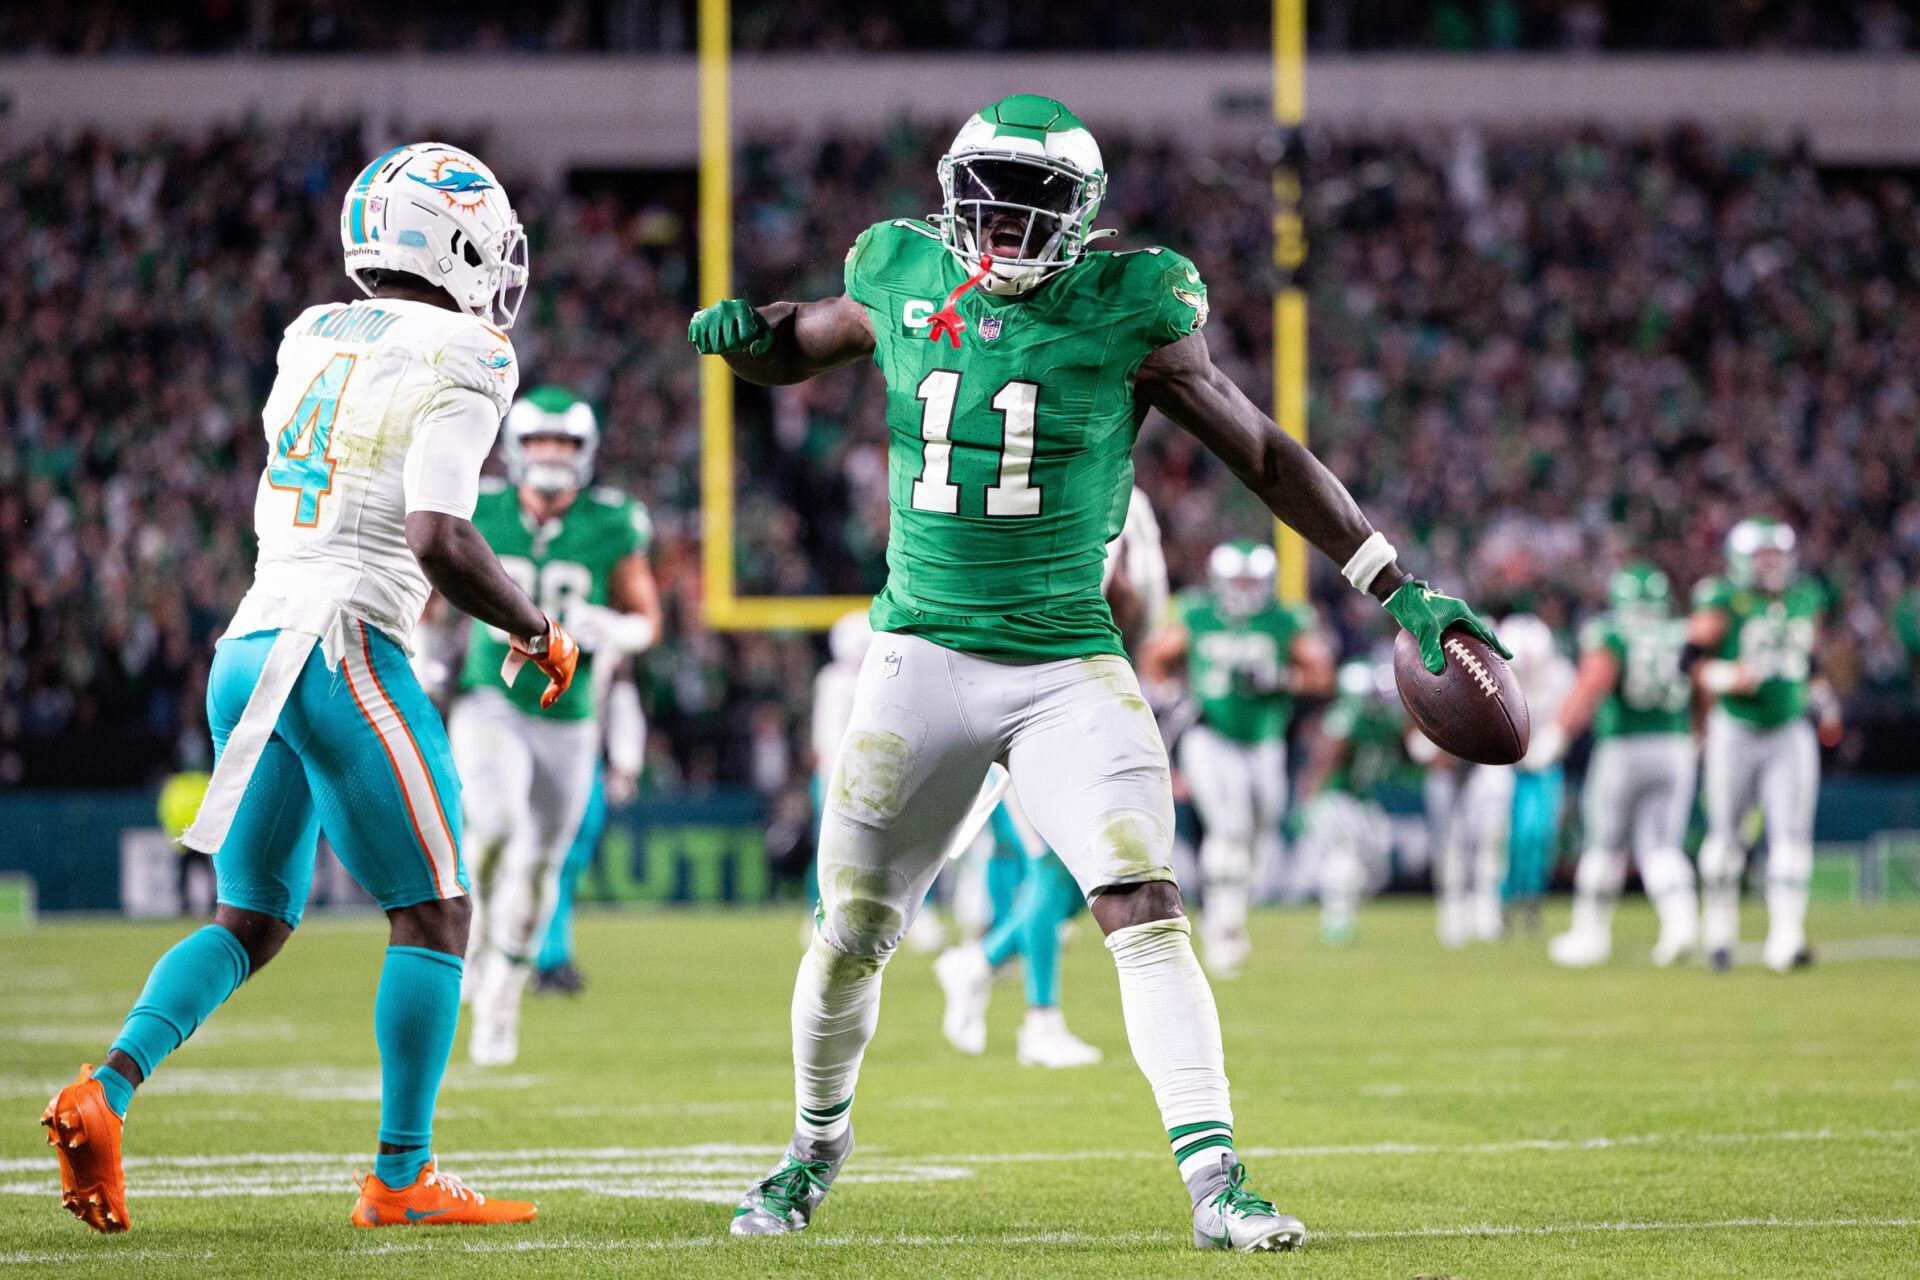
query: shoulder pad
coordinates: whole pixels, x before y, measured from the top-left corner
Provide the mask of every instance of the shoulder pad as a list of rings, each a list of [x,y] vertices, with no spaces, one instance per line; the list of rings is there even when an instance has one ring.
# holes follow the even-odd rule
[[[440,375],[453,385],[481,392],[494,402],[503,416],[511,405],[519,380],[519,366],[512,344],[506,333],[472,317],[447,312],[452,322],[437,351],[430,357]]]
[[[1697,583],[1692,592],[1692,607],[1697,610],[1723,609],[1727,607],[1733,593],[1731,583],[1720,577],[1708,577]]]

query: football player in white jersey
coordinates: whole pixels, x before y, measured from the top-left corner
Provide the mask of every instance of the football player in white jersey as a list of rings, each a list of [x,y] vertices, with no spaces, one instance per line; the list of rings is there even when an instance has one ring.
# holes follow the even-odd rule
[[[1503,897],[1511,896],[1533,911],[1550,870],[1553,840],[1558,831],[1562,789],[1560,757],[1566,747],[1565,735],[1536,733],[1526,756],[1514,766],[1474,765],[1470,769],[1436,863],[1439,938],[1446,947],[1498,940],[1504,931]],[[1558,651],[1550,627],[1533,614],[1516,614],[1502,621],[1499,633],[1513,651],[1512,667],[1533,716],[1550,725],[1574,683],[1574,665]]]
[[[471,523],[481,471],[518,380],[509,328],[528,280],[523,233],[495,176],[471,154],[440,143],[392,148],[358,174],[341,213],[347,274],[368,298],[310,307],[287,327],[263,420],[269,457],[256,492],[256,578],[219,644],[208,679],[208,713],[218,763],[186,845],[213,853],[219,892],[214,921],[162,956],[98,1071],[84,1066],[43,1115],[60,1160],[65,1207],[100,1232],[129,1229],[120,1154],[122,1123],[135,1088],[287,941],[302,917],[321,831],[357,881],[389,914],[390,937],[373,1012],[383,1077],[378,1155],[351,1214],[355,1226],[521,1222],[536,1216],[532,1204],[484,1198],[437,1169],[430,1147],[434,1104],[453,1041],[470,914],[460,848],[459,784],[443,726],[407,663],[408,644],[431,590],[510,636],[509,666],[532,663],[546,675],[550,700],[570,685],[577,646],[508,576]]]

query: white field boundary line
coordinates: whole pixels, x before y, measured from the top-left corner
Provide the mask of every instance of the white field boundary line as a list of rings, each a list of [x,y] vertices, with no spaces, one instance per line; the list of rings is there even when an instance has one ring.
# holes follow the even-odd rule
[[[1906,935],[1873,935],[1814,942],[1815,965],[1833,962],[1847,963],[1886,960],[1920,960],[1920,936]],[[1741,964],[1758,964],[1762,962],[1764,948],[1762,942],[1736,944],[1735,961]]]
[[[761,1173],[774,1152],[759,1146],[710,1144],[678,1147],[529,1148],[503,1151],[446,1152],[443,1159],[474,1180],[531,1192],[570,1190],[614,1198],[672,1199],[721,1204],[733,1203],[741,1185]],[[202,1155],[133,1157],[128,1160],[136,1199],[311,1196],[343,1193],[348,1169],[366,1160],[364,1153],[253,1153],[224,1156]],[[1247,1149],[1253,1158],[1286,1159],[1502,1155],[1535,1152],[1595,1152],[1619,1149],[1824,1142],[1913,1144],[1920,1130],[1822,1130],[1732,1134],[1649,1134],[1579,1139],[1535,1139],[1467,1144],[1382,1143],[1335,1146]],[[919,1156],[870,1150],[846,1179],[849,1183],[931,1183],[969,1179],[990,1166],[1165,1158],[1154,1151],[1001,1152]],[[51,1197],[55,1191],[52,1167],[45,1157],[0,1159],[0,1174],[31,1175],[0,1183],[0,1195]]]
[[[1344,1240],[1357,1242],[1743,1230],[1902,1230],[1920,1228],[1920,1217],[1862,1217],[1794,1218],[1774,1216],[1691,1221],[1601,1221],[1534,1224],[1488,1224],[1380,1230],[1309,1230],[1308,1251],[1316,1241]],[[337,1249],[306,1247],[277,1251],[275,1257],[345,1260],[398,1254],[433,1253],[472,1255],[544,1253],[654,1253],[726,1248],[747,1250],[768,1245],[736,1242],[718,1230],[710,1235],[644,1240],[595,1240],[559,1237],[466,1241],[443,1236]],[[1031,1234],[883,1234],[860,1236],[802,1235],[772,1247],[813,1251],[855,1247],[888,1248],[951,1248],[1025,1246],[1099,1246],[1173,1244],[1182,1240],[1182,1232],[1084,1233],[1065,1231]],[[111,1260],[118,1264],[165,1259],[218,1259],[218,1252],[202,1249],[107,1248],[84,1251],[0,1251],[0,1265],[30,1266]]]

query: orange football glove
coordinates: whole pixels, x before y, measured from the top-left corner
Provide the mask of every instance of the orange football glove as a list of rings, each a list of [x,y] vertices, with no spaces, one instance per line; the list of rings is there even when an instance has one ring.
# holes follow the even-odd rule
[[[571,635],[549,616],[545,633],[533,638],[509,637],[509,653],[502,667],[502,678],[509,686],[513,684],[523,666],[530,663],[549,677],[549,685],[540,697],[542,710],[550,708],[565,692],[572,682],[580,655],[579,647]]]

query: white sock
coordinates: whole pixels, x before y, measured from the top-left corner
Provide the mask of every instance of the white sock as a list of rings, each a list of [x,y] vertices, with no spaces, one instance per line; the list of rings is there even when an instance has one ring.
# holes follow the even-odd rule
[[[1204,893],[1205,928],[1208,937],[1237,936],[1245,932],[1249,904],[1253,849],[1249,843],[1222,836],[1209,836],[1202,842],[1201,857]]]
[[[1680,849],[1669,847],[1650,851],[1640,857],[1641,881],[1659,917],[1663,932],[1688,937],[1697,922],[1698,908],[1693,867]]]
[[[876,1029],[884,956],[848,956],[834,949],[816,933],[801,962],[792,1002],[791,1015],[796,1084],[796,1131],[803,1138],[818,1142],[836,1142],[847,1132],[854,1087],[864,1052]]]
[[[1709,835],[1700,852],[1700,868],[1702,911],[1702,944],[1709,952],[1732,947],[1737,940],[1739,925],[1739,900],[1744,856],[1732,842]]]
[[[1770,938],[1780,940],[1776,945],[1782,945],[1790,939],[1795,949],[1805,943],[1805,923],[1808,912],[1812,854],[1811,846],[1781,841],[1770,849],[1766,891]]]
[[[1129,1042],[1135,1058],[1152,1089],[1184,1181],[1203,1168],[1218,1168],[1222,1154],[1233,1154],[1232,1115],[1218,1015],[1211,989],[1191,947],[1191,927],[1184,916],[1126,927],[1107,936],[1106,943],[1115,960]]]
[[[1614,912],[1625,875],[1625,859],[1604,849],[1590,848],[1583,853],[1575,871],[1575,895],[1571,926],[1576,933],[1592,932],[1610,935]]]

